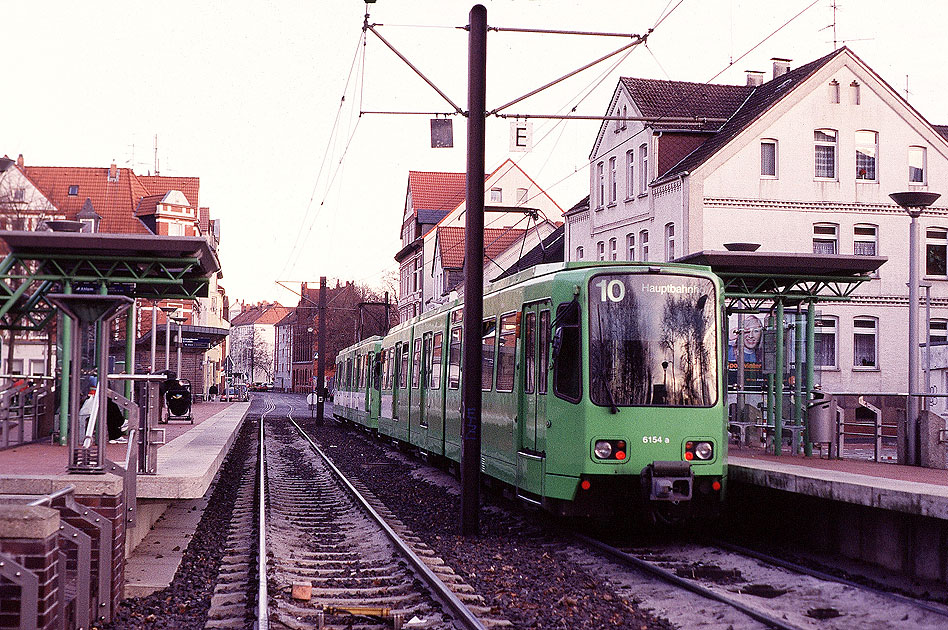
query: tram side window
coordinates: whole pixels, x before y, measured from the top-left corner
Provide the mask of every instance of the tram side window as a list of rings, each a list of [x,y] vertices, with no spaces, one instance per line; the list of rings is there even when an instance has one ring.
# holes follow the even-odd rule
[[[546,394],[548,390],[549,351],[550,329],[550,310],[543,310],[540,314],[540,321],[538,334],[539,350],[539,368],[537,386],[537,390],[539,394]]]
[[[394,346],[387,351],[386,356],[386,376],[385,389],[392,389],[393,365],[395,361]]]
[[[455,326],[451,331],[451,336],[449,354],[448,383],[448,388],[454,390],[459,389],[461,378],[461,353],[462,331],[461,326]]]
[[[422,367],[421,382],[423,388],[430,388],[431,362],[432,338],[432,333],[425,333],[423,340]]]
[[[524,385],[524,392],[529,394],[535,392],[536,374],[536,313],[529,312],[526,316],[524,352],[525,356]]]
[[[383,373],[384,359],[384,350],[378,356],[377,354],[374,364],[374,373],[373,377],[374,381],[374,386],[376,390],[381,391],[383,383],[383,379],[384,371]]]
[[[579,402],[582,393],[581,380],[580,328],[579,321],[579,305],[576,301],[559,305],[557,309],[556,324],[556,330],[554,334],[554,393],[559,397],[571,402]]]
[[[511,313],[500,316],[500,330],[497,361],[497,391],[509,392],[513,390],[515,375],[515,360],[517,313]]]
[[[483,320],[482,329],[482,391],[490,391],[493,387],[493,377],[495,357],[496,321],[493,319]]]
[[[419,378],[421,354],[421,338],[416,338],[413,343],[412,378],[412,388],[416,390],[419,386]]]
[[[442,344],[443,334],[438,331],[433,338],[432,357],[429,383],[430,389],[440,389],[442,369]]]
[[[402,344],[401,360],[400,387],[404,389],[407,388],[407,380],[409,357],[408,346],[406,342]]]
[[[346,363],[345,380],[344,382],[347,390],[351,392],[352,386],[352,358],[347,358]]]

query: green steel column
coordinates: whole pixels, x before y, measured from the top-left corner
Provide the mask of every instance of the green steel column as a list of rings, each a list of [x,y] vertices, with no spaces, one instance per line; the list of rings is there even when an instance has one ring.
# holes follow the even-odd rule
[[[126,343],[125,352],[125,374],[135,374],[135,344],[137,337],[136,331],[137,311],[137,301],[133,301],[131,306],[126,313],[126,326],[125,339]],[[124,395],[127,399],[131,400],[132,396],[132,380],[125,380]]]
[[[815,374],[814,370],[815,362],[815,329],[816,309],[815,302],[810,302],[807,311],[806,336],[806,403],[809,411],[809,403],[811,400],[815,385]],[[804,443],[805,453],[806,456],[812,456],[812,443],[809,439],[808,429],[807,432],[807,438]]]
[[[775,371],[774,377],[775,385],[775,414],[774,437],[774,455],[782,455],[783,398],[784,392],[784,365],[785,361],[784,344],[784,305],[782,300],[778,300],[776,306],[776,315],[775,330],[776,334]]]
[[[60,357],[61,374],[59,395],[60,401],[59,407],[60,414],[59,423],[60,445],[66,445],[69,425],[69,398],[72,342],[71,319],[64,315],[60,314],[60,321],[62,325],[62,353]],[[72,294],[71,282],[65,281],[63,290],[65,294]]]
[[[798,303],[794,327],[795,357],[794,384],[794,425],[800,427],[803,423],[803,402],[804,382],[803,362],[805,354],[805,333],[806,325],[804,316]],[[800,453],[801,435],[798,430],[793,437],[793,455]]]
[[[770,426],[774,426],[774,381],[772,373],[765,375],[766,383],[766,423]]]

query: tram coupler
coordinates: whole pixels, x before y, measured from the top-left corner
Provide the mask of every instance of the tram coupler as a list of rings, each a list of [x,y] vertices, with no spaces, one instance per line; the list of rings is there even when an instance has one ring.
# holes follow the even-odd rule
[[[690,464],[685,461],[656,461],[644,468],[641,475],[643,495],[648,496],[650,501],[668,501],[675,502],[690,501],[692,496],[693,480],[693,474]]]

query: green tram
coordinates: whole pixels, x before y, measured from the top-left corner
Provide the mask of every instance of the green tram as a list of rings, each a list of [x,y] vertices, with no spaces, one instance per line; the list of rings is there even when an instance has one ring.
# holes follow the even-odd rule
[[[705,267],[677,264],[596,262],[541,265],[491,284],[485,294],[481,337],[483,406],[482,415],[481,472],[515,490],[519,498],[558,513],[605,516],[640,507],[659,520],[671,521],[715,512],[723,497],[726,480],[726,435],[720,280]],[[458,300],[398,325],[384,337],[371,337],[337,354],[333,414],[447,462],[459,463],[461,456],[461,387],[463,302]]]

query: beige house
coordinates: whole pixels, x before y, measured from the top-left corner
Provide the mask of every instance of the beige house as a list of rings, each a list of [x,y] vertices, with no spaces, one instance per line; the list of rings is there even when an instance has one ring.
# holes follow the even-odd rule
[[[821,305],[817,330],[817,358],[822,388],[839,392],[905,392],[907,385],[907,346],[908,215],[890,200],[889,193],[911,189],[948,193],[948,129],[930,123],[848,48],[793,69],[789,60],[773,59],[773,75],[766,83],[761,72],[748,73],[747,85],[714,85],[622,77],[606,112],[608,116],[646,117],[654,122],[608,121],[601,126],[590,156],[590,198],[567,212],[566,259],[635,260],[669,261],[702,250],[723,250],[726,242],[759,242],[761,251],[835,253],[889,257],[875,278],[859,287],[852,302]],[[922,215],[919,251],[924,280],[932,285],[931,334],[933,342],[945,342],[948,329],[948,195]],[[948,383],[935,378],[932,387],[945,393]],[[938,402],[934,410],[944,413],[944,402]]]

